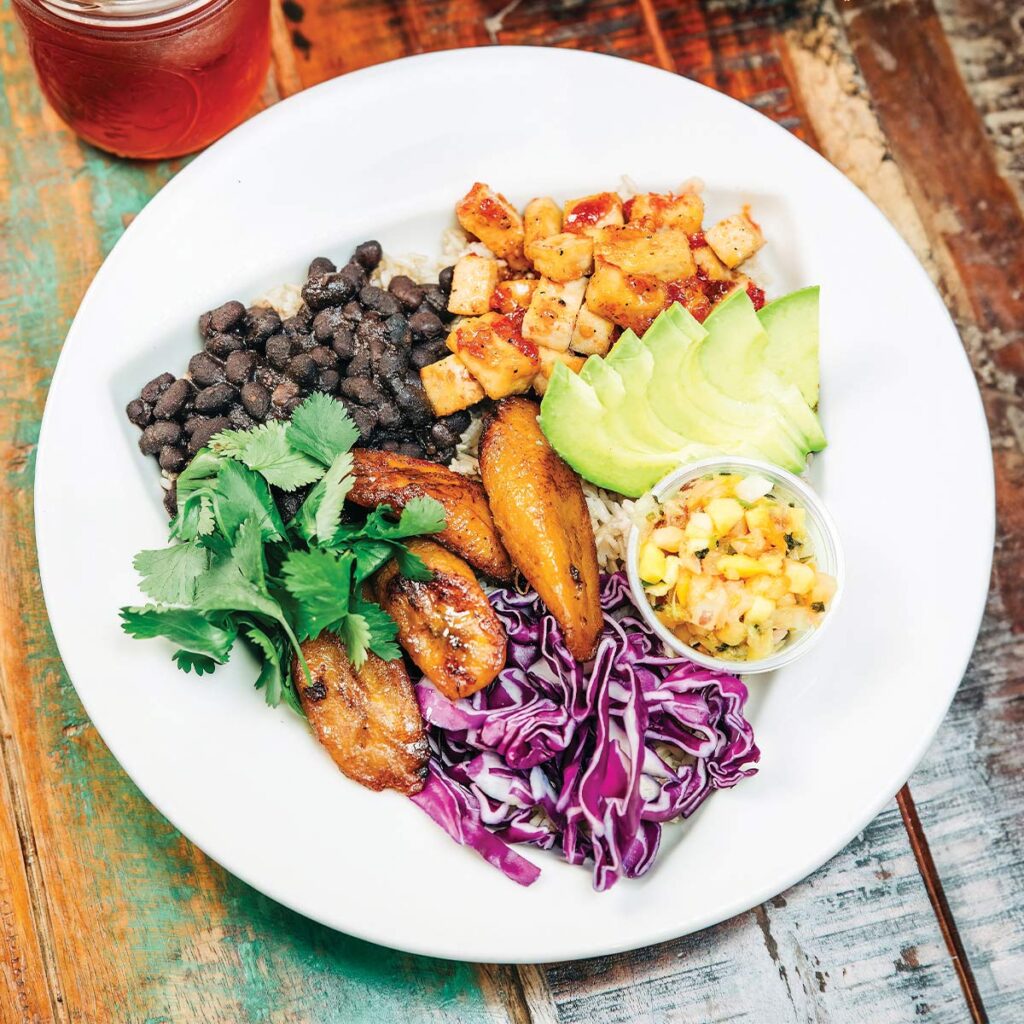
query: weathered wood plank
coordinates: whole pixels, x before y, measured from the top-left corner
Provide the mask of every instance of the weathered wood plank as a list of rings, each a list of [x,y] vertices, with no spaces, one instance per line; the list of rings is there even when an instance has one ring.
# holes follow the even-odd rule
[[[33,542],[31,496],[34,449],[45,389],[72,313],[97,266],[130,219],[178,165],[135,165],[111,161],[78,143],[42,104],[9,9],[0,15],[7,44],[0,52],[0,171],[3,193],[0,266],[4,298],[0,305],[0,624],[0,685],[4,710],[0,829],[0,1006],[4,1020],[97,1022],[158,1020],[218,1022],[373,1021],[416,1020],[482,1022],[506,1019],[484,1006],[470,967],[397,954],[338,934],[292,914],[224,873],[185,841],[144,799],[121,771],[84,715],[52,643],[40,594]],[[49,996],[40,976],[48,959],[55,967]],[[38,872],[38,893],[25,881],[23,864]]]
[[[966,1018],[962,992],[927,900],[898,810],[892,804],[844,851],[807,880],[773,900],[712,930],[655,947],[578,964],[550,965],[545,978],[558,1007],[558,1019],[566,1024],[695,1021],[713,1024],[730,1021],[841,1021],[902,1022],[915,1019],[961,1024]]]

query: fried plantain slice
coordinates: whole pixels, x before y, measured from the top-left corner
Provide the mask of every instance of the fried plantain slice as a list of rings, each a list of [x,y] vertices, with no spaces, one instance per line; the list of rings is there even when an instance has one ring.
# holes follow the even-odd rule
[[[410,796],[421,790],[426,777],[428,751],[424,726],[408,675],[401,659],[386,662],[370,652],[360,670],[355,670],[339,637],[327,631],[301,645],[313,682],[309,687],[296,657],[293,661],[291,679],[315,734],[344,775],[372,790],[393,789]]]
[[[506,637],[502,625],[470,568],[463,560],[432,541],[416,540],[407,543],[409,550],[420,557],[434,575],[428,582],[412,580],[400,575],[396,563],[392,561],[379,570],[373,581],[374,598],[397,622],[399,641],[413,661],[444,695],[453,700],[470,695],[488,685],[505,665]]]
[[[480,445],[481,476],[498,532],[514,563],[532,585],[559,624],[572,655],[582,662],[593,656],[603,623],[599,591],[599,575],[594,534],[579,477],[551,448],[538,425],[538,405],[524,398],[514,397],[499,401],[484,430]]]
[[[446,528],[433,538],[483,573],[499,581],[507,582],[511,579],[513,570],[509,557],[497,534],[484,491],[479,483],[436,463],[390,452],[356,448],[352,453],[354,485],[348,495],[348,500],[363,507],[372,508],[386,502],[398,513],[414,497],[427,496],[435,499],[444,507],[447,519]]]

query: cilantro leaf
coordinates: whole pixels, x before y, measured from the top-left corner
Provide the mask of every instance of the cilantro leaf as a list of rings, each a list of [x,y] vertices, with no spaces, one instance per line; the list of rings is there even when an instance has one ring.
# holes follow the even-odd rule
[[[213,672],[216,667],[217,662],[209,656],[179,649],[171,656],[180,670],[187,672],[191,671],[200,676]]]
[[[190,652],[207,656],[214,661],[220,663],[226,662],[238,632],[226,624],[219,624],[196,609],[159,608],[148,605],[143,607],[126,607],[121,609],[122,627],[126,633],[135,638],[142,639],[165,637]]]
[[[229,541],[233,541],[238,528],[243,521],[251,519],[257,523],[265,540],[284,536],[284,526],[265,480],[259,475],[236,461],[224,460],[220,466],[214,491],[214,510],[218,529]]]
[[[393,618],[377,604],[356,599],[355,610],[367,624],[369,631],[368,647],[384,661],[398,659],[401,655],[401,651],[395,640],[397,633],[397,626]]]
[[[336,631],[345,645],[347,654],[354,667],[359,670],[365,662],[372,635],[370,625],[365,615],[359,612],[352,611],[342,619]]]
[[[446,514],[443,506],[435,499],[425,496],[411,498],[405,506],[396,523],[393,519],[394,513],[389,505],[380,505],[367,516],[359,535],[374,539],[399,539],[436,533],[442,531],[446,524]]]
[[[266,588],[265,571],[266,571],[263,548],[263,540],[259,524],[250,519],[246,519],[238,527],[231,553],[242,575],[258,589],[265,592]]]
[[[359,540],[350,544],[350,549],[355,557],[355,569],[354,576],[356,584],[362,583],[394,556],[395,546],[389,542],[368,540]]]
[[[190,541],[213,532],[215,525],[212,502],[213,492],[222,458],[203,448],[177,478],[176,485],[177,515],[171,523],[170,533],[172,537],[185,541]]]
[[[347,453],[341,453],[335,458],[327,472],[305,499],[293,521],[293,525],[307,541],[312,542],[314,538],[319,538],[321,544],[333,545],[333,538],[339,530],[340,518],[345,499],[353,484],[351,473],[352,457]]]
[[[266,702],[269,706],[277,706],[280,702],[285,688],[285,672],[284,668],[287,658],[287,653],[283,647],[255,624],[250,624],[245,630],[243,635],[257,649],[262,659],[261,670],[254,685],[258,689],[263,689]]]
[[[433,579],[433,574],[420,557],[406,548],[402,545],[395,545],[395,556],[400,574],[409,579],[419,581],[429,581]]]
[[[348,614],[354,557],[349,553],[340,556],[323,548],[308,551],[292,551],[286,558],[282,568],[282,573],[285,587],[297,603],[296,630],[301,640],[317,636],[325,629],[332,628]]]
[[[292,448],[311,457],[325,466],[330,466],[338,455],[349,451],[358,438],[359,432],[343,405],[327,394],[315,392],[295,409],[287,429],[287,439]]]
[[[210,447],[215,451],[240,461],[249,468],[261,474],[267,482],[287,492],[318,480],[323,474],[323,468],[318,462],[289,444],[286,425],[279,421],[271,421],[250,430],[228,430],[220,432],[211,439]]]
[[[132,564],[141,577],[140,588],[150,599],[161,603],[187,605],[194,599],[197,579],[207,570],[209,563],[209,554],[204,548],[194,542],[175,544],[163,549],[139,551]]]

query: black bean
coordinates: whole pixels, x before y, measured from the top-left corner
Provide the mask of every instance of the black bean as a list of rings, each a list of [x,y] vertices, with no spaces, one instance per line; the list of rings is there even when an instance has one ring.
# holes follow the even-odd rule
[[[239,351],[230,354],[225,363],[225,374],[227,381],[236,386],[240,386],[250,380],[258,364],[258,357],[253,351]]]
[[[212,437],[216,434],[231,427],[230,421],[226,416],[206,417],[203,422],[196,426],[188,442],[188,453],[194,456],[200,449],[206,447]]]
[[[339,359],[337,355],[332,348],[324,345],[313,347],[308,354],[320,369],[337,367]]]
[[[235,335],[226,333],[214,333],[208,339],[205,346],[208,353],[220,359],[225,359],[231,352],[239,350],[245,346],[243,340]]]
[[[298,384],[294,381],[290,379],[284,379],[277,385],[271,397],[272,405],[280,410],[290,401],[295,398],[300,397],[300,389]]]
[[[292,358],[288,364],[286,372],[289,377],[301,386],[308,388],[317,380],[318,368],[316,363],[308,353],[303,353]]]
[[[338,389],[341,379],[340,375],[335,369],[324,369],[319,372],[316,390],[330,394],[334,394]]]
[[[446,293],[440,288],[436,286],[423,286],[424,299],[422,308],[430,310],[443,319],[448,313],[447,309],[448,299]]]
[[[469,427],[472,418],[470,413],[466,410],[461,410],[441,418],[440,421],[450,428],[457,436],[461,437]]]
[[[169,517],[174,517],[177,513],[176,483],[172,481],[169,488],[164,492],[163,505]]]
[[[246,314],[246,310],[242,303],[236,300],[231,300],[210,311],[210,328],[215,332],[229,332],[243,323]]]
[[[343,361],[348,361],[355,354],[356,348],[354,334],[350,328],[346,327],[339,327],[335,332],[331,341],[331,347],[339,359]]]
[[[182,447],[175,445],[165,445],[160,451],[158,459],[159,464],[162,469],[169,472],[178,473],[185,467],[187,460],[185,451]]]
[[[194,432],[200,426],[206,421],[207,417],[196,415],[191,415],[185,419],[183,426],[186,435],[191,436]]]
[[[271,405],[271,395],[269,390],[261,384],[254,381],[243,385],[240,391],[240,396],[242,407],[254,420],[263,421],[266,417]]]
[[[380,389],[369,378],[356,377],[348,377],[340,382],[339,389],[343,395],[362,405],[378,405],[384,397]]]
[[[392,399],[384,398],[377,407],[379,427],[387,430],[399,426],[402,421],[402,415],[396,403]]]
[[[311,328],[314,314],[306,304],[300,306],[296,313],[286,319],[282,323],[282,329],[287,333],[299,333],[307,331]]]
[[[139,449],[146,455],[157,455],[164,446],[177,444],[182,436],[182,427],[174,421],[163,420],[155,422],[144,429],[138,441]]]
[[[346,376],[351,378],[364,377],[369,377],[372,373],[372,367],[369,347],[357,341],[355,354],[353,356],[346,369]]]
[[[299,352],[309,352],[319,344],[311,331],[297,336],[295,340]]]
[[[343,267],[338,272],[339,276],[348,284],[351,286],[353,295],[359,292],[368,282],[368,276],[366,270],[359,264],[355,262],[350,262]]]
[[[370,315],[358,324],[355,330],[355,337],[360,344],[366,346],[374,343],[385,344],[387,337],[387,330],[385,324],[375,315]]]
[[[414,426],[423,426],[433,418],[432,408],[420,381],[418,373],[412,372],[404,378],[390,379],[388,383],[399,407],[408,422]]]
[[[281,375],[271,367],[266,365],[261,365],[256,370],[254,376],[254,381],[269,392],[273,390],[281,380]]]
[[[308,267],[307,278],[311,278],[335,272],[337,267],[328,257],[318,256],[312,260]]]
[[[385,327],[388,340],[393,345],[407,348],[411,343],[412,337],[407,318],[399,313],[385,319]]]
[[[220,413],[232,404],[237,398],[237,392],[236,388],[226,383],[218,383],[207,387],[198,392],[195,397],[194,406],[197,413],[204,415]]]
[[[443,339],[423,342],[412,349],[410,357],[411,364],[418,369],[431,364],[448,355],[449,351]]]
[[[402,442],[396,438],[390,437],[383,437],[378,440],[375,438],[375,447],[385,451],[396,452]]]
[[[138,397],[127,404],[126,409],[126,413],[129,420],[136,426],[140,428],[144,428],[152,422],[153,416],[153,410],[151,404]]]
[[[140,395],[142,400],[152,405],[175,381],[175,376],[170,373],[163,373],[148,382],[142,389]]]
[[[176,381],[162,394],[153,407],[153,414],[156,419],[164,420],[177,418],[184,410],[193,393],[193,385],[186,379],[182,378]]]
[[[267,339],[276,333],[281,329],[281,320],[279,314],[271,307],[258,305],[249,308],[244,334],[245,340],[251,348],[262,349]]]
[[[378,241],[374,240],[368,240],[357,246],[352,257],[356,261],[367,270],[371,271],[377,267],[382,257],[382,247]]]
[[[401,311],[401,304],[396,297],[374,285],[366,285],[359,291],[359,301],[365,307],[377,312],[383,317],[390,316]]]
[[[414,458],[424,458],[425,453],[423,447],[418,443],[411,441],[399,443],[396,449],[397,453],[403,455]]]
[[[353,300],[342,306],[342,313],[348,323],[354,325],[359,323],[364,318],[364,310],[357,300]]]
[[[286,523],[294,518],[309,492],[310,487],[304,487],[290,492],[282,490],[276,487],[272,487],[271,492],[282,518]]]
[[[359,432],[360,441],[366,442],[372,435],[377,423],[377,413],[372,409],[356,405],[350,409],[350,414]]]
[[[448,266],[441,270],[438,276],[438,287],[446,294],[450,293],[452,287],[454,271],[454,266]]]
[[[397,298],[407,311],[411,312],[416,310],[424,299],[424,290],[406,275],[397,275],[391,279],[387,290]]]
[[[284,370],[292,356],[292,340],[286,335],[282,334],[274,336],[267,341],[265,351],[267,362],[273,367],[279,370]]]
[[[223,364],[206,352],[200,352],[191,357],[188,366],[188,371],[191,378],[197,386],[203,387],[223,381],[225,376]]]
[[[438,451],[432,460],[440,464],[448,465],[454,458],[456,454],[456,447],[446,447]]]
[[[431,439],[440,447],[451,447],[458,443],[460,433],[452,430],[448,425],[441,421],[436,421],[429,429]]]
[[[233,428],[240,430],[249,430],[256,426],[256,421],[250,416],[242,405],[234,405],[230,410],[228,414],[228,418]]]
[[[339,273],[330,273],[310,278],[302,288],[302,296],[309,308],[315,311],[334,306],[340,306],[351,298],[354,290],[351,282]]]
[[[312,324],[313,334],[317,341],[323,344],[330,343],[334,333],[346,323],[343,310],[336,307],[331,307],[317,312]]]
[[[373,369],[377,376],[384,378],[403,375],[409,365],[409,357],[406,349],[401,347],[384,346],[382,352],[373,354]]]
[[[198,329],[202,338],[206,339],[214,332],[211,325],[212,315],[212,311],[207,311],[200,315],[198,319]]]
[[[424,338],[433,338],[439,336],[444,330],[444,326],[440,319],[432,309],[426,308],[414,313],[409,319],[408,324],[411,330],[417,335]]]

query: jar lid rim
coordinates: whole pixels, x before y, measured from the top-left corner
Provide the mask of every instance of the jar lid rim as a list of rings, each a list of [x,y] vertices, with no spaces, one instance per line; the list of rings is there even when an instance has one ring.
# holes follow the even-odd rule
[[[39,4],[54,15],[72,20],[91,23],[100,22],[132,22],[136,24],[153,24],[213,4],[217,0],[36,0]]]

